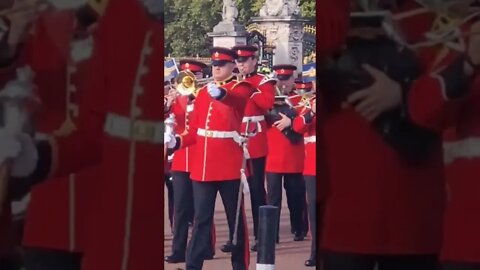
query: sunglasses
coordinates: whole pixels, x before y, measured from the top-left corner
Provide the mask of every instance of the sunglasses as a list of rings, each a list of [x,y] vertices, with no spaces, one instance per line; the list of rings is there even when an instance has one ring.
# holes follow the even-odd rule
[[[290,76],[277,76],[277,80],[282,81],[286,81],[290,79],[292,77]]]
[[[222,67],[226,65],[228,64],[226,63],[230,63],[232,62],[222,61],[214,61],[213,63],[212,61],[212,66],[217,67]]]

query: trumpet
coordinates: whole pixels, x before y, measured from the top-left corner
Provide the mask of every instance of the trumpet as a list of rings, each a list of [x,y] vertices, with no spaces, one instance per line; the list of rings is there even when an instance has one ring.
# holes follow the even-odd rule
[[[189,95],[194,94],[192,95],[197,96],[199,89],[213,80],[213,78],[211,78],[197,79],[193,73],[187,70],[188,71],[183,71],[179,73],[178,77],[175,79],[176,85],[177,83],[176,89],[180,95]]]

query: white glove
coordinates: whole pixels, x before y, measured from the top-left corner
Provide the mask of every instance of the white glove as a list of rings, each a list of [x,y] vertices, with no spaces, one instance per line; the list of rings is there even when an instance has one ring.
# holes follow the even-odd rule
[[[168,149],[172,149],[175,148],[177,141],[176,137],[172,134],[164,133],[164,144],[166,144]]]
[[[3,128],[1,128],[0,131],[0,165],[2,165],[9,159],[13,159],[17,157],[20,153],[22,148],[21,144],[17,139],[14,134]]]
[[[37,148],[34,141],[32,137],[27,134],[23,133],[24,134],[19,135],[17,140],[21,145],[21,150],[19,154],[13,161],[11,168],[10,175],[14,177],[26,177],[32,174],[35,170],[37,166],[38,158],[38,153]]]
[[[221,94],[221,90],[213,83],[209,83],[207,86],[207,90],[210,96],[214,98],[218,98]]]

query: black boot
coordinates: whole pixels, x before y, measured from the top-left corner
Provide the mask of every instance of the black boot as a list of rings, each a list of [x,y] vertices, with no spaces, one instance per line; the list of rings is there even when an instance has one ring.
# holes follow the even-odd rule
[[[258,248],[258,240],[255,240],[255,243],[252,245],[251,250],[253,252],[257,252]]]
[[[175,263],[181,263],[185,262],[185,255],[174,254],[170,254],[172,255],[167,256],[164,258],[165,262],[174,264]]]
[[[296,241],[302,241],[304,240],[304,236],[303,232],[296,232],[293,240]]]
[[[205,258],[205,260],[210,260],[214,259],[215,253],[213,252],[209,253]]]
[[[305,266],[310,267],[316,266],[316,260],[315,258],[311,258],[305,261]]]
[[[221,247],[221,251],[225,253],[231,253],[234,247],[231,241],[227,241],[227,243]]]

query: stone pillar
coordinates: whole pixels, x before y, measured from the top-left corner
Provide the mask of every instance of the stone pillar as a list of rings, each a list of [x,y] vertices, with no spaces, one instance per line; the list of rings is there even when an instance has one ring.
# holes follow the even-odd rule
[[[230,48],[237,45],[247,45],[247,39],[248,33],[245,28],[245,27],[236,21],[231,22],[227,21],[222,21],[214,27],[213,32],[209,33],[208,32],[208,36],[213,38],[213,46],[218,47],[223,47]]]
[[[251,19],[251,22],[257,24],[259,28],[263,30],[266,36],[267,44],[274,46],[273,65],[282,64],[292,64],[297,66],[297,72],[301,73],[303,62],[303,36],[304,32],[303,29],[304,25],[308,20],[295,16],[265,16],[263,17],[256,17]]]

